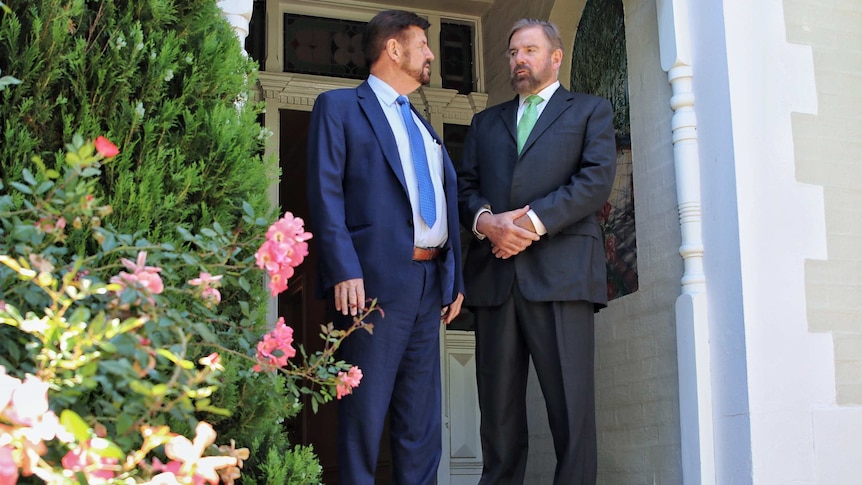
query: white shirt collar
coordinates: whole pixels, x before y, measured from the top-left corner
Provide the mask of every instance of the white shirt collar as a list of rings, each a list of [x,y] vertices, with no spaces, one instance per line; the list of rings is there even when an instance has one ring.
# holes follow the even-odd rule
[[[398,92],[384,81],[372,74],[368,78],[367,82],[373,91],[377,96],[385,105],[390,106],[395,103],[399,95]]]
[[[547,102],[553,95],[560,86],[560,82],[557,80],[536,94],[543,99],[542,103]],[[519,106],[523,105],[526,98],[529,94],[525,95],[521,94],[519,97]]]

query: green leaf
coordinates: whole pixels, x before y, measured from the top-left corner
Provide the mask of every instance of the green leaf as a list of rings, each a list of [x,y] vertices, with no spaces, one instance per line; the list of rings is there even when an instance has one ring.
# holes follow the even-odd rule
[[[73,435],[78,442],[84,442],[91,438],[92,432],[87,424],[78,414],[73,411],[66,409],[61,412],[60,421],[64,428]]]
[[[187,241],[191,241],[194,240],[194,237],[188,230],[181,226],[177,226],[177,231],[183,239]]]
[[[242,289],[247,293],[251,291],[251,287],[249,283],[245,278],[246,277],[240,277],[238,281],[239,284]]]
[[[138,317],[134,317],[126,320],[117,328],[116,334],[124,334],[130,331],[143,325],[145,322],[142,318]]]
[[[54,186],[54,182],[53,182],[49,180],[41,183],[36,190],[36,194],[39,195],[43,194],[49,190],[50,188]]]
[[[96,344],[97,346],[106,352],[111,354],[115,354],[117,352],[117,348],[113,343],[106,341],[97,341]]]
[[[254,210],[252,206],[249,202],[245,201],[242,202],[242,207],[245,214],[251,218],[254,218],[255,216]]]
[[[134,424],[134,418],[129,414],[121,412],[117,420],[117,432],[121,435],[125,435],[131,429]]]
[[[186,370],[190,370],[194,368],[194,363],[188,360],[180,359],[167,349],[162,348],[155,351],[160,355],[166,358],[175,364]]]
[[[150,389],[141,381],[134,380],[129,382],[129,386],[132,391],[142,395],[147,396],[151,395]]]
[[[207,324],[201,323],[195,323],[193,326],[197,332],[205,341],[215,343],[219,343],[219,338],[216,334],[212,332],[211,328]]]
[[[10,182],[10,185],[18,190],[23,193],[26,194],[32,195],[33,192],[32,192],[31,188],[26,185],[16,182],[12,181],[14,182]]]
[[[101,245],[101,249],[106,252],[109,252],[115,249],[117,245],[117,240],[113,234],[102,229],[98,228],[96,232],[104,236],[104,239]]]
[[[98,437],[94,437],[90,441],[91,450],[101,457],[110,458],[115,458],[119,460],[122,460],[126,458],[125,452],[112,442],[106,439]]]
[[[35,178],[31,172],[27,169],[26,168],[22,170],[22,175],[24,179],[28,184],[32,186],[37,184],[37,182]]]
[[[221,416],[229,417],[232,414],[229,410],[208,404],[209,403],[205,404],[200,401],[195,403],[195,407],[196,411],[203,412],[207,412]]]

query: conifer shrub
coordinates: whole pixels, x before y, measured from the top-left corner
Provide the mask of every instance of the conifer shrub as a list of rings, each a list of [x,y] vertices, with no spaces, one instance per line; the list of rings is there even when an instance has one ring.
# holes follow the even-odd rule
[[[64,146],[78,132],[89,138],[104,134],[123,149],[101,172],[96,195],[114,211],[105,221],[115,231],[181,248],[190,244],[187,235],[213,227],[233,228],[241,225],[243,201],[271,220],[275,215],[268,202],[267,188],[278,176],[275,164],[261,155],[269,132],[257,122],[262,107],[248,100],[247,92],[255,83],[256,63],[242,55],[238,41],[213,0],[32,0],[5,2],[11,10],[0,13],[0,72],[21,82],[0,94],[0,188],[18,182],[36,154],[49,170],[61,170]],[[234,439],[238,446],[266,446],[247,461],[243,474],[244,483],[277,483],[267,473],[316,468],[316,459],[309,449],[291,449],[280,423],[297,412],[296,401],[277,375],[252,373],[243,363],[225,356],[224,382],[212,405],[234,411],[230,417],[201,416],[214,423],[222,440]],[[221,311],[236,321],[253,321],[252,328],[236,329],[237,335],[265,330],[266,296],[262,280],[236,279],[238,286],[223,285]],[[72,237],[64,243],[70,251],[84,253],[95,243],[90,239]],[[243,241],[261,237],[261,233],[238,235],[236,252],[250,251]],[[222,342],[246,354],[248,338]],[[171,424],[173,429],[194,426],[179,419]],[[24,202],[11,193],[11,207]],[[105,396],[91,395],[81,397],[97,402]],[[198,275],[190,265],[188,279]]]

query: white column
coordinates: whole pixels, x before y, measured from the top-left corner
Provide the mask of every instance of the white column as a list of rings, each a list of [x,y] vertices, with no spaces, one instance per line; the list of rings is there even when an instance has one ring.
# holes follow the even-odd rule
[[[681,293],[676,302],[677,349],[679,376],[682,463],[684,485],[715,485],[715,453],[710,357],[709,326],[706,292],[706,280],[703,270],[703,249],[699,159],[697,135],[697,123],[692,85],[692,50],[687,0],[657,0],[661,68],[667,72],[673,95],[670,102],[673,112],[671,123],[681,237],[680,253],[684,262]]]
[[[249,32],[249,25],[253,9],[253,0],[219,0],[218,5],[222,10],[224,16],[233,28],[238,37],[243,54],[247,54],[244,47],[246,38]]]

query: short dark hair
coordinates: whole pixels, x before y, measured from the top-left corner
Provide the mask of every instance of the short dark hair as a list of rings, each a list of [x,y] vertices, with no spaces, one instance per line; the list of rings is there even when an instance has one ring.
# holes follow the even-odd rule
[[[510,30],[507,45],[507,49],[513,35],[520,30],[532,27],[541,27],[548,41],[553,51],[557,49],[563,50],[563,46],[560,33],[556,25],[549,21],[543,20],[525,18],[516,21]]]
[[[394,38],[403,44],[405,40],[405,34],[409,27],[414,26],[427,30],[430,25],[429,21],[411,12],[400,10],[385,10],[376,15],[366,25],[365,33],[363,37],[363,51],[368,65],[374,64],[384,49],[386,40]]]

